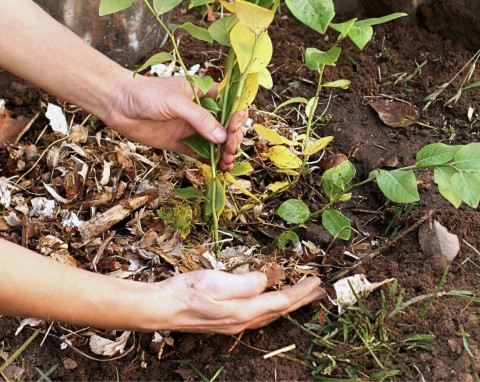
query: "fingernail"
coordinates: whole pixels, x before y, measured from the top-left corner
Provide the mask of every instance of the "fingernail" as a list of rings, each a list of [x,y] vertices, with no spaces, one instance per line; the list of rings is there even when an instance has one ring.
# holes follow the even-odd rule
[[[223,128],[219,127],[218,127],[214,129],[212,133],[213,138],[219,143],[223,143],[226,139],[227,138],[227,134]]]

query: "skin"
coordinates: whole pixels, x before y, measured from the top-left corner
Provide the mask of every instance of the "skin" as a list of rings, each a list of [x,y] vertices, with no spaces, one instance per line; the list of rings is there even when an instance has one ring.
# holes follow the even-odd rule
[[[191,272],[179,275],[158,283],[143,283],[109,277],[62,264],[0,238],[0,315],[34,317],[101,328],[147,331],[162,330],[231,334],[266,325],[280,316],[323,297],[318,278],[312,277],[282,291],[264,292],[267,286],[267,276],[258,272],[239,275],[210,270]],[[236,113],[227,131],[205,110],[194,103],[192,90],[184,78],[158,78],[138,76],[133,78],[132,73],[85,44],[81,39],[51,18],[30,0],[0,0],[0,66],[56,96],[64,99],[95,115],[127,138],[156,148],[188,153],[188,149],[177,140],[198,133],[214,143],[222,143],[224,148],[219,167],[225,170],[230,169],[242,138],[239,127],[247,117],[245,112]],[[215,88],[208,95],[215,95]]]

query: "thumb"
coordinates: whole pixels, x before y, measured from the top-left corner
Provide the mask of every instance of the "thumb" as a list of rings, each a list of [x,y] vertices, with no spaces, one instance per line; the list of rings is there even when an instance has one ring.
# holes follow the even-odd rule
[[[210,142],[218,144],[224,143],[227,138],[227,133],[220,123],[215,119],[211,113],[186,97],[182,97],[176,104],[182,106],[173,108],[173,112],[176,117],[180,118],[186,121],[201,135]]]

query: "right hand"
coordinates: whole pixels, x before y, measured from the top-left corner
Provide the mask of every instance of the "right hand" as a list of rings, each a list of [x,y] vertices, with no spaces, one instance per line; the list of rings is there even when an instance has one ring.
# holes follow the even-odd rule
[[[257,272],[242,274],[232,274],[220,271],[206,270],[201,270],[182,274],[154,285],[158,290],[158,303],[151,305],[151,319],[158,315],[158,325],[165,329],[177,331],[228,334],[235,334],[247,329],[259,328],[268,324],[278,318],[307,304],[325,297],[324,289],[319,288],[320,280],[315,277],[310,277],[292,287],[288,287],[280,291],[264,292],[267,285],[267,278],[263,273]]]

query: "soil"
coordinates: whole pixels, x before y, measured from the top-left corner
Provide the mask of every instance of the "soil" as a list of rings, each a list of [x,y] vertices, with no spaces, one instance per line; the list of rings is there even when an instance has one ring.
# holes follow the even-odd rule
[[[463,144],[479,140],[480,122],[469,124],[467,114],[469,107],[480,109],[480,92],[476,89],[465,91],[456,104],[444,104],[455,92],[464,77],[460,77],[425,111],[423,98],[451,79],[474,54],[458,42],[448,40],[419,27],[393,22],[376,28],[373,40],[362,52],[345,42],[343,55],[337,66],[326,71],[326,81],[345,77],[353,82],[348,90],[334,91],[330,100],[327,93],[318,110],[327,106],[331,121],[316,128],[317,134],[335,136],[330,152],[347,154],[357,170],[356,180],[366,179],[370,171],[379,167],[392,168],[413,164],[418,150],[426,144],[441,141],[450,144]],[[150,346],[152,333],[136,333],[132,351],[117,360],[94,361],[69,348],[62,350],[59,338],[48,336],[40,343],[39,337],[23,353],[17,365],[25,369],[23,377],[28,380],[40,378],[36,367],[44,372],[58,364],[50,379],[58,380],[201,380],[191,367],[171,360],[187,360],[209,378],[222,368],[217,380],[311,380],[321,376],[311,371],[322,362],[320,357],[306,366],[297,361],[329,350],[318,344],[313,345],[311,335],[283,318],[260,330],[246,332],[236,347],[234,338],[226,336],[173,333],[174,346],[167,346],[160,361]],[[405,300],[435,292],[447,265],[437,258],[427,258],[420,249],[417,230],[401,235],[424,215],[433,210],[433,217],[460,238],[460,252],[450,265],[443,289],[471,291],[478,297],[480,290],[479,256],[468,244],[480,249],[480,212],[464,205],[456,209],[440,196],[430,173],[424,172],[419,180],[421,200],[410,209],[400,209],[385,200],[373,183],[356,190],[351,201],[342,207],[342,212],[352,220],[354,229],[369,239],[383,241],[385,237],[400,235],[400,239],[376,258],[363,264],[355,273],[365,273],[372,283],[394,277]],[[393,380],[478,380],[480,373],[480,305],[458,297],[444,296],[436,298],[422,319],[420,314],[427,300],[411,305],[400,314],[385,320],[390,341],[419,333],[435,335],[431,343],[435,351],[399,350],[404,365],[409,365]],[[275,86],[271,91],[262,90],[251,113],[252,118],[269,120],[269,115],[259,111],[274,111],[274,106],[291,97],[311,97],[315,90],[315,74],[305,69],[302,59],[306,47],[328,48],[333,36],[319,37],[286,14],[275,21],[271,29],[274,51],[271,69]],[[325,273],[320,276],[326,281],[336,270],[352,264],[352,260],[341,254],[351,243],[332,241],[315,219],[301,235],[303,240],[309,240],[326,252],[325,258],[313,260],[325,264]],[[369,103],[379,99],[397,99],[408,103],[420,112],[418,122],[405,127],[389,127],[383,123]],[[12,352],[24,343],[32,332],[29,328],[14,336],[20,319],[1,317],[0,322],[0,350]],[[35,110],[40,92],[32,91],[26,96],[25,89],[17,86],[6,95],[7,106],[19,115]],[[313,208],[322,203],[314,191],[325,161],[321,161],[303,187],[292,190],[281,198],[300,197]],[[189,47],[183,59],[192,64],[218,57],[218,47],[202,45],[184,36],[182,46]],[[352,364],[364,366],[358,375],[367,380],[378,367],[370,353],[366,351],[349,356]],[[317,307],[305,307],[291,316],[299,323],[321,322]],[[263,359],[261,350],[272,351],[293,344],[297,350],[286,353],[297,360],[275,357]],[[373,313],[382,306],[382,294],[377,290],[364,301]],[[293,128],[300,125],[292,108],[278,112]],[[349,377],[347,362],[338,360],[340,366],[331,373],[330,377]],[[424,60],[428,61],[421,71],[406,83],[398,81],[404,73],[411,74]],[[76,348],[92,356],[85,340],[79,339]],[[180,23],[190,16],[178,13],[172,21]],[[382,358],[389,368],[399,368],[398,364]],[[62,331],[54,324],[50,334],[61,335]],[[478,69],[471,81],[480,81]],[[258,232],[254,232],[258,240],[267,240]],[[383,286],[383,293],[388,295],[388,287]],[[40,131],[45,125],[31,127]]]

